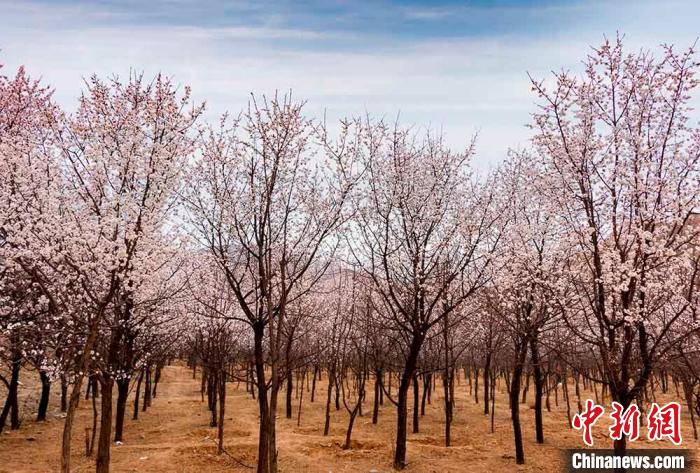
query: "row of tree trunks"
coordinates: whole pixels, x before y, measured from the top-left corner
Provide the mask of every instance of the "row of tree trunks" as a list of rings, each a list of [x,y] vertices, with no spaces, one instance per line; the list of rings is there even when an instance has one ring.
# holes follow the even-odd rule
[[[9,382],[7,384],[8,392],[4,406],[0,415],[0,432],[2,432],[6,424],[8,416],[10,417],[10,426],[11,430],[19,429],[20,425],[18,395],[19,379],[21,363],[21,356],[18,350],[13,356],[10,378]]]

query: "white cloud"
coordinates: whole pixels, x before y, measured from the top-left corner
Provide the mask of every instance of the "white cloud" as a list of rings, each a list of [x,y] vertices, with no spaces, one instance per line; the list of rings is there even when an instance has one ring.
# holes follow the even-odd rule
[[[330,119],[366,112],[393,119],[399,112],[405,124],[430,125],[444,130],[449,144],[456,147],[466,146],[473,134],[478,131],[477,162],[483,168],[501,160],[509,147],[526,146],[528,134],[525,126],[534,107],[526,71],[543,78],[553,69],[576,69],[589,50],[588,45],[602,40],[602,34],[577,32],[530,36],[516,35],[446,40],[409,40],[365,38],[360,47],[351,47],[359,40],[352,33],[265,26],[210,27],[170,26],[161,24],[110,22],[105,19],[121,18],[119,12],[91,10],[82,16],[82,7],[25,6],[21,8],[0,4],[0,13],[6,26],[0,36],[0,62],[13,69],[22,64],[56,88],[55,98],[69,110],[74,107],[84,79],[93,73],[103,76],[115,74],[124,76],[134,69],[150,75],[162,71],[178,82],[191,85],[196,98],[207,101],[209,117],[213,118],[227,109],[236,113],[246,104],[250,92],[269,93],[293,89],[296,97],[309,99],[308,111],[319,116],[326,110]],[[630,44],[651,47],[663,38],[638,37]],[[342,47],[326,48],[327,41],[340,42]],[[73,14],[79,20],[65,21]]]

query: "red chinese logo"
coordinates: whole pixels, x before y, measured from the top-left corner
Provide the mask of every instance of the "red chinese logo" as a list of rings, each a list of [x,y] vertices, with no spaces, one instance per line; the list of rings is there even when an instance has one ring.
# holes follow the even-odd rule
[[[586,444],[590,446],[593,446],[592,433],[592,427],[604,412],[604,407],[596,405],[589,398],[586,402],[586,407],[583,412],[575,415],[572,422],[573,427],[578,430],[583,429],[583,439]]]
[[[676,402],[671,402],[661,407],[656,403],[651,404],[647,417],[648,440],[653,441],[668,439],[676,445],[680,445],[682,441],[680,426],[680,404]],[[608,430],[610,438],[614,440],[620,440],[624,434],[631,441],[638,440],[640,433],[640,421],[641,413],[639,407],[635,404],[629,405],[626,409],[619,402],[613,402],[610,417],[613,421]],[[593,438],[592,427],[605,412],[604,407],[595,404],[592,400],[588,399],[584,410],[573,417],[572,422],[573,429],[582,430],[583,440],[586,445],[593,446]]]
[[[620,440],[623,434],[627,436],[631,442],[638,439],[639,435],[639,426],[640,412],[638,406],[634,404],[631,405],[625,410],[621,404],[617,402],[612,402],[613,411],[610,415],[614,422],[612,426],[609,428],[610,438],[614,440]]]
[[[676,402],[671,402],[660,408],[657,403],[653,403],[651,408],[647,417],[648,427],[648,438],[650,441],[661,440],[665,437],[671,440],[675,445],[679,445],[682,440],[680,429],[680,404]]]

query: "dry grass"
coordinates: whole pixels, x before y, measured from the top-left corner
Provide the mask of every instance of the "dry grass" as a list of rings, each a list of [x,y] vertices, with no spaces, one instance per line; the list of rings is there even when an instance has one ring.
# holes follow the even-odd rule
[[[165,367],[153,407],[136,421],[130,420],[131,412],[127,416],[124,445],[112,446],[112,472],[254,472],[240,464],[254,465],[257,447],[257,403],[246,394],[243,385],[230,384],[225,419],[226,448],[230,455],[217,455],[214,441],[217,429],[208,427],[209,413],[200,399],[199,384],[184,366]],[[407,472],[521,471],[553,472],[562,470],[561,449],[582,446],[580,433],[567,428],[565,406],[561,398],[557,408],[552,397],[552,413],[545,412],[545,444],[537,445],[534,440],[533,411],[526,405],[521,405],[527,465],[515,466],[509,417],[503,385],[498,388],[494,433],[489,432],[489,420],[483,413],[483,406],[469,397],[467,382],[463,378],[457,388],[457,401],[452,432],[453,447],[444,448],[442,397],[437,391],[421,422],[419,434],[409,434]],[[305,392],[300,427],[296,425],[296,398],[293,419],[285,419],[282,403],[278,423],[278,441],[280,468],[281,472],[390,472],[395,426],[394,408],[387,401],[382,409],[378,426],[371,423],[372,391],[368,393],[364,416],[356,419],[351,450],[342,450],[347,420],[346,410],[332,411],[331,435],[322,436],[326,378],[317,386],[316,401],[312,404]],[[57,400],[53,398],[48,421],[42,424],[25,417],[21,430],[0,435],[0,472],[46,472],[58,470],[62,421],[57,410]],[[91,423],[91,404],[81,400],[72,446],[74,472],[93,471],[93,460],[84,456],[84,428]],[[683,419],[684,447],[698,450],[700,443],[693,440],[689,419]],[[606,436],[606,426],[596,425],[595,438],[597,447],[610,447],[610,441]],[[651,444],[642,440],[635,442],[635,447],[669,447],[669,442]],[[25,401],[29,418],[33,407],[33,398]],[[34,373],[22,373],[26,378]]]

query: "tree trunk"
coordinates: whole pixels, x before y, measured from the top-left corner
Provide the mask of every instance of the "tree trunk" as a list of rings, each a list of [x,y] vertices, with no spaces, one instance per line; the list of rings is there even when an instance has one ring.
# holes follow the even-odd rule
[[[352,430],[358,411],[357,407],[350,413],[350,417],[344,444],[342,448],[345,449],[349,449],[350,447]]]
[[[90,456],[93,454],[97,432],[97,424],[98,412],[96,400],[97,398],[97,394],[96,389],[92,389],[91,403],[92,409],[92,423],[91,434],[89,444],[87,449],[86,456]]]
[[[85,400],[86,400],[90,399],[91,391],[92,393],[93,389],[94,380],[92,376],[90,376],[86,385]]]
[[[255,381],[258,393],[259,415],[259,435],[258,444],[257,473],[269,473],[269,458],[270,436],[269,428],[270,424],[269,419],[269,408],[267,394],[267,388],[265,380],[265,371],[263,349],[264,326],[261,324],[254,325],[254,355],[255,371],[256,377]]]
[[[407,395],[410,381],[410,377],[406,377],[405,381],[403,375],[399,385],[397,415],[397,425],[396,444],[394,462],[394,468],[399,469],[403,469],[406,465],[407,416]]]
[[[61,389],[60,408],[61,412],[66,412],[67,408],[67,400],[68,382],[66,377],[63,372],[60,377],[61,383]]]
[[[101,408],[100,431],[98,445],[96,464],[96,473],[109,473],[110,467],[111,428],[112,428],[112,395],[114,380],[110,377],[100,380],[101,388]]]
[[[569,428],[572,428],[572,424],[571,411],[570,401],[566,371],[565,370],[562,379],[563,389],[563,393],[566,403],[567,415],[567,419]]]
[[[525,464],[524,452],[519,413],[519,409],[520,387],[524,364],[527,351],[527,341],[521,341],[517,347],[517,358],[515,364],[511,381],[510,398],[510,405],[516,456],[516,464]]]
[[[619,440],[614,440],[613,447],[614,445],[614,452],[615,456],[624,456],[626,453],[626,436],[623,432]],[[615,470],[618,472],[624,473],[625,470]]]
[[[210,381],[209,385],[210,401],[209,405],[210,407],[211,415],[210,426],[215,428],[218,424],[218,406],[217,402],[218,398],[218,388],[220,373],[216,372],[217,373],[211,373],[209,377]]]
[[[121,378],[117,380],[118,396],[116,406],[115,431],[114,442],[123,441],[123,429],[130,381],[130,378]]]
[[[50,378],[44,370],[40,371],[40,376],[41,384],[42,388],[41,393],[37,416],[37,421],[45,421],[49,402],[51,383]]]
[[[579,380],[579,373],[577,372],[575,376],[575,394],[577,398],[577,411],[579,414],[581,413],[583,409],[582,410],[581,398]]]
[[[380,387],[381,373],[380,369],[375,371],[374,396],[372,421],[372,423],[376,425],[378,423],[379,407],[379,401],[381,386]]]
[[[294,373],[290,370],[287,371],[286,388],[286,395],[285,414],[287,419],[292,419],[292,401],[293,381],[292,377]]]
[[[426,401],[428,394],[430,390],[431,378],[430,380],[431,374],[427,374],[423,376],[423,392],[421,398],[421,406],[420,408],[421,412],[421,416],[425,416],[425,409]]]
[[[497,379],[495,370],[490,370],[492,371],[491,380],[491,395],[490,430],[491,433],[494,433],[495,429],[495,424],[494,426],[495,418],[495,406],[496,384],[496,379]]]
[[[224,421],[225,409],[226,387],[226,378],[225,374],[221,374],[218,388],[219,392],[219,412],[218,435],[218,449],[217,451],[219,455],[223,453],[224,449],[223,443],[224,441]]]
[[[134,410],[132,420],[138,420],[139,406],[139,400],[142,382],[144,374],[143,370],[141,370],[138,377],[135,391],[134,400]]]
[[[330,409],[332,392],[335,375],[335,367],[329,369],[328,385],[327,392],[327,396],[325,412],[324,437],[329,434],[330,424]]]
[[[382,406],[384,405],[384,391],[383,387],[384,379],[384,374],[383,370],[380,370],[379,373],[380,377],[379,382],[380,391],[379,392],[379,405]]]
[[[19,428],[20,424],[18,402],[18,394],[19,378],[21,363],[21,355],[16,354],[12,362],[10,382],[8,388],[8,392],[3,410],[0,414],[0,433],[4,428],[8,416],[10,416],[10,426],[11,430],[15,430]]]
[[[314,365],[313,376],[311,394],[310,402],[313,403],[315,398],[316,383],[318,371],[318,366]]]
[[[433,378],[431,373],[428,377],[427,394],[427,404],[430,405],[432,404],[431,398],[432,396],[433,382]]]
[[[65,420],[62,436],[61,463],[61,473],[70,473],[70,455],[71,447],[72,427],[76,410],[80,399],[80,392],[82,385],[84,374],[88,370],[90,353],[96,340],[98,329],[98,323],[101,318],[103,312],[99,311],[90,325],[90,330],[78,364],[80,370],[77,376],[72,389]]]
[[[336,376],[334,380],[335,392],[335,409],[338,410],[340,409],[340,389],[339,382],[341,378],[344,375],[341,372],[340,376]]]
[[[536,439],[537,443],[544,443],[543,423],[542,414],[542,406],[543,380],[537,344],[537,334],[534,334],[530,340],[530,346],[531,358],[533,369],[533,374],[535,385],[535,417]]]
[[[161,372],[162,368],[160,364],[161,363],[157,364],[154,379],[152,391],[152,398],[156,398],[157,394],[157,389],[161,376]]]
[[[612,401],[616,401],[622,405],[623,413],[628,408],[632,401],[629,391],[623,387],[621,391],[617,391],[611,388]],[[615,456],[624,456],[626,453],[626,436],[623,432],[620,439],[613,442],[613,447]],[[615,473],[625,473],[626,470],[622,469],[616,469]],[[641,406],[639,410],[643,410]]]
[[[693,386],[691,382],[686,378],[684,378],[682,384],[688,410],[690,415],[691,423],[693,430],[694,439],[698,441],[698,432],[696,424],[695,415],[695,409],[693,399]],[[663,384],[663,377],[662,380],[662,393],[664,389]]]
[[[446,365],[443,375],[444,402],[445,406],[445,446],[448,447],[451,445],[451,433],[452,411],[452,402],[450,386],[450,372],[448,367]]]
[[[491,352],[489,351],[486,356],[484,368],[484,414],[487,415],[489,414],[489,397],[490,393],[489,384],[490,380],[491,358]]]
[[[62,437],[61,466],[61,473],[70,473],[70,457],[72,430],[72,426],[75,414],[79,401],[83,376],[79,374],[75,380],[68,404]],[[81,365],[86,366],[86,361]]]
[[[423,342],[423,336],[414,334],[409,351],[399,385],[397,415],[396,449],[395,447],[393,466],[397,469],[403,469],[406,465],[407,418],[407,397],[409,388],[416,369],[418,356]]]
[[[151,370],[150,365],[146,365],[145,372],[145,383],[143,395],[142,412],[146,412],[147,408],[151,406],[151,397],[152,393],[151,386]]]
[[[413,433],[419,433],[419,389],[418,376],[414,373],[412,378],[413,390]]]
[[[269,424],[268,430],[269,434],[269,473],[277,473],[278,470],[277,465],[276,430],[277,404],[278,395],[281,387],[279,383],[275,366],[271,366],[271,382],[268,420]]]
[[[448,447],[451,445],[451,428],[453,404],[452,397],[453,392],[451,388],[451,371],[450,346],[448,334],[449,321],[447,315],[444,319],[443,330],[444,356],[443,388],[444,392],[445,422],[445,446]]]
[[[299,397],[298,409],[297,414],[297,427],[301,426],[300,425],[300,420],[302,412],[302,408],[303,398],[304,394],[303,383],[306,378],[306,368],[304,368],[302,380],[302,388]],[[306,384],[307,386],[307,392],[309,389],[308,380]]]

